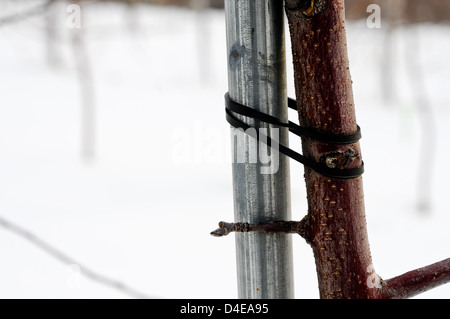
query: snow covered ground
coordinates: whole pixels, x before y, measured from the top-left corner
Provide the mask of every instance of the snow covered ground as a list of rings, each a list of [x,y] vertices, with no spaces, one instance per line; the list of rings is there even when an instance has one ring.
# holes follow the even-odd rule
[[[224,16],[223,11],[208,11],[203,15],[184,9],[139,6],[133,11],[120,4],[91,4],[82,10],[83,28],[93,72],[96,107],[96,158],[88,163],[81,159],[80,97],[75,65],[69,40],[65,8],[60,8],[56,44],[59,63],[51,66],[46,59],[45,19],[37,17],[9,26],[0,26],[0,215],[22,226],[91,269],[121,281],[152,297],[171,298],[236,298],[234,236],[218,239],[209,235],[219,220],[233,220],[229,127],[224,118],[223,95],[227,88]],[[449,60],[450,25],[426,25],[397,29],[393,35],[392,100],[388,103],[381,98],[385,29],[368,29],[363,21],[348,24],[348,44],[358,120],[363,132],[362,148],[366,167],[364,178],[367,220],[374,264],[378,273],[386,279],[450,256],[449,146],[450,126]],[[0,228],[0,298],[127,298],[125,294],[77,275],[77,268],[60,262],[6,229]],[[432,105],[436,138],[427,166],[420,164],[423,114],[419,111],[417,90],[412,85],[408,70],[412,65],[424,67],[426,77],[423,84]],[[296,298],[318,298],[317,282],[312,252],[302,239],[294,237]],[[293,218],[299,220],[307,212],[302,167],[292,162],[291,169]],[[417,212],[419,168],[432,173],[432,208],[429,213]],[[450,298],[450,289],[449,284],[424,294],[420,298]],[[294,95],[290,57],[288,53],[288,88],[290,97]],[[1,1],[0,13],[14,8],[14,1]],[[292,137],[290,145],[300,150],[300,143]]]

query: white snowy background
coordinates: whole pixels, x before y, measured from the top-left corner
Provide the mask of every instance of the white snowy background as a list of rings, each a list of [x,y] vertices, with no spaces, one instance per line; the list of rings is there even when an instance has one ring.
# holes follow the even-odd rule
[[[233,221],[233,211],[229,125],[225,122],[223,96],[227,89],[227,64],[224,17],[223,10],[207,10],[201,14],[187,9],[141,5],[132,10],[123,5],[90,3],[82,11],[83,30],[93,74],[96,111],[96,157],[88,163],[81,158],[80,90],[70,40],[65,4],[59,10],[57,36],[54,43],[58,58],[52,66],[46,58],[45,18],[41,15],[8,25],[0,25],[0,216],[23,227],[79,262],[82,274],[84,266],[105,276],[119,280],[151,297],[166,298],[237,298],[234,236],[218,239],[209,235],[220,220]],[[369,29],[364,21],[348,23],[348,45],[358,121],[363,131],[362,147],[366,170],[364,177],[367,223],[375,269],[385,279],[450,257],[450,172],[449,168],[450,108],[449,74],[450,26],[429,24],[397,28],[393,35],[392,100],[388,102],[382,99],[383,62],[386,28]],[[62,263],[11,231],[0,227],[0,298],[129,298],[126,294],[78,275],[72,266]],[[430,101],[435,122],[436,142],[426,165],[419,163],[423,132],[417,97],[408,69],[422,67],[425,74],[423,87]],[[302,238],[294,236],[295,298],[318,298],[317,280],[312,252]],[[299,220],[307,213],[302,166],[291,162],[292,218]],[[418,210],[419,169],[432,174],[431,209],[427,214]],[[450,288],[449,284],[423,294],[419,298],[450,298]],[[287,38],[288,92],[294,96],[290,42]],[[15,1],[1,0],[0,16],[18,9]],[[300,151],[300,142],[292,135],[290,145]]]

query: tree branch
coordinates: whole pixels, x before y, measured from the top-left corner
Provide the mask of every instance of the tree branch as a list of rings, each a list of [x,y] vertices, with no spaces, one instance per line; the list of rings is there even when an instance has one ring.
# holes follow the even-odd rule
[[[254,232],[277,233],[283,233],[290,234],[292,233],[299,234],[304,237],[304,220],[299,222],[295,221],[272,221],[267,223],[257,224],[252,224],[240,222],[234,223],[229,223],[221,221],[219,224],[219,228],[212,232],[211,233],[212,236],[219,237],[225,236],[232,232]]]
[[[77,265],[80,269],[82,275],[89,279],[105,286],[108,286],[132,297],[140,299],[148,299],[153,298],[117,280],[110,278],[83,265],[76,260],[70,257],[63,252],[57,249],[40,238],[33,233],[19,226],[0,216],[0,227],[1,227],[28,241],[35,246],[39,248],[50,256],[66,265]]]
[[[384,282],[381,294],[381,298],[388,299],[404,299],[412,297],[444,284],[450,282],[450,258],[444,260],[406,273],[388,280]]]

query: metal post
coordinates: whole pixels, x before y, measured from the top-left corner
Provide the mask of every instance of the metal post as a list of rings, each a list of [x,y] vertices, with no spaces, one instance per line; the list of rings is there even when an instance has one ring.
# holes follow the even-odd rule
[[[287,121],[287,104],[283,1],[273,0],[225,0],[228,60],[229,91],[231,99]],[[242,222],[257,223],[275,220],[291,220],[289,162],[285,155],[279,154],[279,168],[275,174],[262,174],[261,169],[265,163],[248,161],[241,163],[235,160],[237,152],[244,150],[247,160],[251,155],[252,137],[232,129],[233,165],[233,177],[235,221]],[[238,292],[238,298],[294,298],[292,243],[291,235],[279,234],[247,233],[236,233]],[[288,145],[288,130],[279,129],[279,142]],[[256,128],[270,126],[257,124]],[[251,120],[244,119],[247,123],[252,124]]]

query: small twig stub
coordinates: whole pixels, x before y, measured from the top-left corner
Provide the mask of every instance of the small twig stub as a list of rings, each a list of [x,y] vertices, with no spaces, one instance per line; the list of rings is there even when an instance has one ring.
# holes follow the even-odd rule
[[[255,224],[251,224],[243,222],[229,223],[221,221],[219,224],[219,228],[212,232],[211,231],[211,235],[217,237],[222,237],[227,235],[232,232],[253,232],[276,233],[283,233],[287,234],[294,233],[302,235],[304,232],[304,221],[299,222],[297,221],[272,221],[267,223]]]

